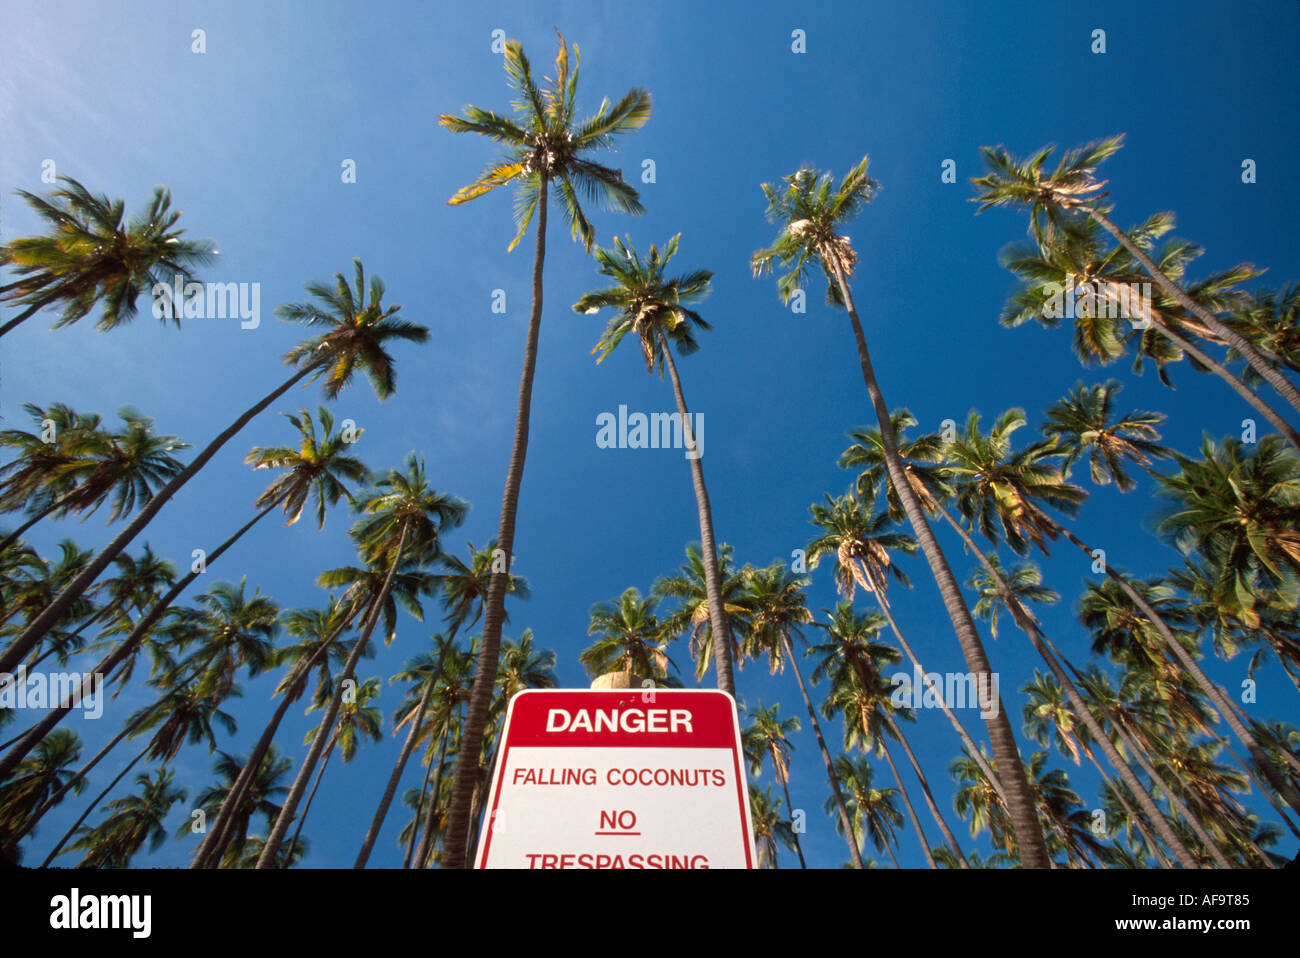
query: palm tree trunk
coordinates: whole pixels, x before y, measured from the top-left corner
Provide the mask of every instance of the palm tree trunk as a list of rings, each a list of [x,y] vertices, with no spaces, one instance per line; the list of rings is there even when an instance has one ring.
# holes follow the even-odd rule
[[[1003,576],[946,508],[940,503],[939,511],[979,561],[996,586],[1004,604],[1065,693],[1072,709],[1101,749],[1109,764],[1116,770],[1162,838],[1185,868],[1199,868],[1199,862],[1181,841],[1161,812],[1150,794],[1120,755],[1090,710],[1074,683],[1048,647],[1046,637],[1038,627],[1024,615]]]
[[[485,770],[475,797],[475,812],[470,816],[474,824],[472,837],[467,852],[467,861],[473,864],[477,859],[477,851],[482,834],[483,828],[489,824],[487,820],[488,813],[487,809],[490,789],[500,751],[500,738],[498,737],[491,760]]]
[[[100,802],[145,755],[152,745],[151,741],[135,756],[117,776],[87,807],[81,815],[60,839],[41,864],[40,868],[47,868],[55,857]]]
[[[108,676],[124,661],[136,651],[154,625],[170,605],[200,573],[192,571],[173,586],[135,625],[129,635],[88,674],[80,690],[81,696],[92,692],[94,675]],[[74,707],[74,697],[70,696],[28,732],[0,761],[0,781],[4,780],[22,760]],[[212,563],[238,541],[245,533],[275,506],[269,506],[242,527],[208,556],[205,562]]]
[[[1113,726],[1129,748],[1142,770],[1151,780],[1153,787],[1159,787],[1164,793],[1172,809],[1182,818],[1203,845],[1207,853],[1220,868],[1232,868],[1231,864],[1222,853],[1217,844],[1174,790],[1161,779],[1151,762],[1142,743],[1135,732],[1127,728],[1124,722],[1112,717]]]
[[[788,631],[783,630],[782,635],[787,656],[794,670],[800,691],[813,726],[819,749],[823,758],[843,831],[850,848],[853,864],[856,869],[863,869],[864,865],[852,821],[847,809],[844,799],[825,740],[802,675],[795,657]]]
[[[458,754],[446,829],[442,866],[448,868],[465,868],[470,818],[470,808],[477,785],[478,755],[487,721],[498,661],[505,597],[508,587],[518,501],[527,450],[531,409],[531,393],[536,363],[542,308],[548,196],[548,175],[544,170],[539,178],[537,239],[532,277],[532,303],[518,398],[515,432],[501,507],[497,545],[504,557],[504,572],[493,571],[488,589],[481,646],[465,725],[463,742]]]
[[[427,868],[435,841],[435,825],[437,821],[437,807],[440,796],[446,748],[450,737],[450,727],[444,727],[436,767],[430,792],[429,806],[426,813],[424,827],[415,856],[413,867],[419,869]],[[463,728],[463,718],[460,726]]]
[[[336,745],[340,729],[336,728],[326,749],[312,788],[304,805],[303,812],[299,819],[295,830],[284,857],[284,867],[288,868],[297,845],[306,818]]]
[[[438,662],[415,712],[411,727],[388,782],[375,816],[366,835],[353,869],[364,869],[396,791],[406,764],[414,749],[419,732],[422,726],[437,683],[441,677],[447,651],[450,645],[449,641],[441,650]]]
[[[865,384],[880,426],[888,472],[938,586],[970,672],[986,688],[992,688],[992,671],[983,644],[951,568],[926,519],[923,509],[905,475],[888,409],[874,373],[867,345],[847,281],[837,258],[833,254],[829,258],[850,318]],[[999,705],[996,715],[985,720],[1000,780],[1005,791],[1008,816],[1016,833],[1022,866],[1026,868],[1050,868],[1051,864],[1013,731],[1005,709]]]
[[[1261,792],[1280,817],[1283,822],[1295,837],[1300,838],[1300,831],[1287,815],[1285,809],[1281,806],[1265,783],[1261,782],[1257,773],[1249,767],[1231,747],[1226,737],[1221,740],[1225,748],[1235,761],[1259,788]]]
[[[307,782],[319,758],[339,712],[345,683],[350,679],[382,613],[383,605],[390,591],[396,571],[402,561],[410,525],[404,522],[395,549],[392,562],[379,592],[373,601],[365,627],[349,655],[329,706],[307,755],[270,833],[255,867],[260,870],[274,868],[279,849],[305,790]]]
[[[1165,868],[1172,868],[1172,864],[1168,859],[1160,845],[1148,828],[1145,821],[1140,814],[1131,807],[1120,788],[1108,775],[1093,753],[1085,748],[1085,753],[1101,778],[1105,787],[1109,789],[1124,810],[1129,820],[1140,833],[1153,854],[1160,859]]]
[[[887,837],[884,843],[886,851],[896,870],[901,870],[901,867],[895,855],[892,850],[891,843]]]
[[[691,416],[687,406],[669,342],[661,327],[659,335],[662,351],[670,377],[687,447],[698,513],[705,584],[713,642],[714,659],[718,677],[718,688],[726,692],[734,698],[735,694],[730,630],[727,625],[720,590],[720,581],[711,507],[703,472],[702,451],[693,434]]]
[[[1282,434],[1295,447],[1300,448],[1300,433],[1261,397],[1241,380],[1238,376],[1219,363],[1172,329],[1153,320],[1153,325],[1169,340],[1225,382]]]
[[[918,779],[930,812],[955,855],[962,869],[969,869],[969,864],[953,834],[947,825],[934,799],[926,777],[906,738],[892,716],[888,711],[882,710],[882,715],[887,725],[904,749],[908,759]]]
[[[1006,798],[1000,782],[992,768],[976,745],[946,701],[945,695],[925,670],[894,619],[891,606],[885,596],[882,584],[874,582],[874,577],[868,572],[868,581],[872,583],[872,591],[894,634],[910,660],[920,674],[927,687],[935,696],[943,712],[948,718],[967,750],[995,791],[1005,804]]]
[[[422,832],[422,821],[424,813],[425,798],[428,794],[430,778],[434,770],[434,763],[432,755],[427,764],[419,799],[416,804],[411,832],[408,838],[406,851],[403,862],[403,869],[411,869],[417,838]],[[444,756],[444,752],[447,735],[447,728],[445,725],[439,736],[439,747],[436,754],[437,763],[440,769]]]
[[[886,744],[882,737],[880,740],[881,750],[893,774],[908,815],[917,836],[929,868],[934,869],[938,867],[914,809],[907,791]],[[867,721],[867,715],[863,714],[864,728]]]
[[[240,807],[289,708],[300,699],[303,686],[309,673],[328,651],[337,637],[349,624],[349,620],[341,624],[320,646],[309,659],[299,663],[292,672],[284,696],[236,780],[232,785],[207,836],[196,851],[191,868],[217,867],[232,834],[236,810]]]
[[[1256,737],[1240,720],[1231,703],[1218,685],[1209,679],[1194,658],[1177,639],[1163,619],[1128,581],[1126,577],[1117,572],[1107,562],[1105,572],[1157,628],[1171,653],[1212,701],[1236,736],[1246,748],[1272,786],[1294,811],[1300,812],[1300,793],[1285,779],[1277,773]],[[1061,524],[1052,521],[1052,525],[1080,550],[1092,557],[1095,552]]]
[[[787,809],[790,812],[792,825],[792,833],[794,840],[795,848],[801,869],[806,869],[807,867],[798,836],[798,832],[793,830],[793,807],[788,789],[788,780],[783,777],[781,781]]]
[[[40,641],[51,628],[65,616],[71,607],[115,557],[123,551],[175,494],[182,487],[201,470],[214,455],[249,422],[300,381],[315,371],[320,361],[305,366],[247,410],[203,449],[192,462],[166,484],[135,517],[78,575],[74,577],[55,599],[0,656],[0,672],[11,671]]]
[[[1143,267],[1162,290],[1173,298],[1185,309],[1194,315],[1207,327],[1238,351],[1251,367],[1296,409],[1300,411],[1300,391],[1261,356],[1253,344],[1217,319],[1211,312],[1196,302],[1176,283],[1163,273],[1149,255],[1139,247],[1102,212],[1089,206],[1086,210],[1090,217],[1115,238]]]

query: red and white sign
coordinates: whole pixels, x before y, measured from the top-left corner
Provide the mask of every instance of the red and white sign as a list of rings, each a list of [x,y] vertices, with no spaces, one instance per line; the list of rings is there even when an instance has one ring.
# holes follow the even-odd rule
[[[609,869],[754,868],[756,861],[735,702],[727,693],[713,690],[526,690],[515,694],[510,703],[476,863],[477,868],[604,868]]]

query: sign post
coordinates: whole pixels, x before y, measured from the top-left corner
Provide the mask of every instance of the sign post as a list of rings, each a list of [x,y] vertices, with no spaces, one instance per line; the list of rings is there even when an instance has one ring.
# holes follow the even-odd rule
[[[478,868],[586,869],[754,868],[756,861],[735,702],[722,691],[655,689],[602,691],[574,690],[524,690],[510,701],[476,864]]]

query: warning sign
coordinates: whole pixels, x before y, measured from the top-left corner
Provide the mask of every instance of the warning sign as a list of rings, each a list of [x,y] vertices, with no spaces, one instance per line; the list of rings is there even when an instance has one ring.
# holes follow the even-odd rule
[[[680,869],[753,868],[755,858],[735,702],[721,690],[526,690],[515,694],[510,703],[476,864],[478,868]]]

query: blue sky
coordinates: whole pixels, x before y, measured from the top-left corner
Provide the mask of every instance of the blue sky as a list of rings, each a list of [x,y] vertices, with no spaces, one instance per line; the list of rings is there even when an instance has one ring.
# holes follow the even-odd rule
[[[397,349],[398,394],[383,404],[359,381],[333,407],[366,430],[356,454],[381,471],[419,450],[435,485],[474,506],[451,546],[493,537],[510,446],[529,297],[532,236],[508,254],[515,229],[506,190],[457,208],[444,202],[497,154],[488,142],[438,129],[436,117],[471,104],[503,110],[510,98],[492,30],[520,40],[539,74],[550,73],[558,28],[581,48],[580,112],[639,85],[652,93],[651,122],[602,159],[637,184],[648,213],[637,218],[591,210],[601,244],[626,233],[640,249],[682,232],[676,267],[715,271],[701,351],[679,363],[688,402],[706,420],[705,465],[717,534],[743,562],[766,564],[808,543],[807,506],[851,481],[835,464],[849,430],[872,421],[846,318],[826,308],[818,286],[801,316],[780,305],[773,280],[751,278],[749,256],[774,237],[759,187],[807,164],[840,174],[867,152],[881,193],[849,231],[861,260],[853,288],[887,401],[913,410],[924,428],[1022,405],[1032,424],[1077,381],[1123,380],[1122,405],[1167,412],[1166,442],[1191,453],[1203,435],[1236,434],[1249,411],[1218,382],[1176,367],[1176,393],[1127,368],[1081,369],[1062,330],[1002,329],[996,317],[1015,284],[996,256],[1025,233],[1024,214],[998,210],[975,217],[969,178],[982,173],[978,147],[1003,143],[1016,154],[1126,133],[1126,146],[1104,166],[1118,222],[1129,226],[1162,209],[1177,212],[1177,233],[1206,247],[1193,276],[1247,261],[1270,269],[1250,287],[1281,286],[1300,272],[1294,161],[1299,149],[1294,68],[1300,4],[1283,0],[1234,3],[911,5],[655,4],[258,4],[133,3],[130,8],[55,0],[36,6],[0,0],[6,30],[0,38],[0,236],[25,236],[38,226],[14,189],[41,191],[42,161],[137,209],[157,183],[169,186],[191,236],[212,236],[221,252],[205,280],[261,283],[262,325],[250,331],[229,320],[189,320],[179,332],[144,315],[106,336],[89,321],[53,332],[42,315],[0,344],[0,417],[27,426],[20,404],[61,402],[107,415],[131,403],[198,448],[286,375],[279,357],[302,337],[270,311],[361,257],[409,319],[431,327],[430,344]],[[631,343],[598,367],[590,353],[607,317],[577,316],[569,306],[603,279],[554,215],[548,243],[544,314],[514,561],[535,596],[512,610],[513,627],[557,652],[562,685],[582,686],[589,606],[675,570],[699,529],[687,465],[680,451],[597,449],[596,418],[601,412],[671,410],[669,383],[650,377]],[[268,411],[228,445],[152,524],[146,541],[180,566],[242,525],[266,480],[241,464],[248,447],[289,442],[292,427]],[[246,578],[288,608],[320,603],[315,575],[354,558],[340,512],[323,529],[264,523],[199,583]],[[391,735],[346,766],[333,762],[306,827],[312,866],[350,865],[400,745]],[[793,679],[753,662],[737,675],[739,698],[803,716],[791,791],[811,822],[803,843],[811,865],[839,866],[847,851],[821,810],[825,778]],[[1093,488],[1076,526],[1121,566],[1148,575],[1177,564],[1176,552],[1149,534],[1153,504],[1146,479],[1136,494]],[[896,614],[930,670],[966,668],[923,562],[911,560],[912,592],[895,591]],[[1041,565],[1063,601],[1041,614],[1050,635],[1082,661],[1088,641],[1073,612],[1090,570],[1064,545]],[[923,712],[909,731],[947,813],[957,739],[937,712]],[[987,645],[1009,704],[1036,664],[1010,629]],[[393,646],[362,665],[361,677],[389,675],[426,646],[432,626],[404,620]],[[269,677],[245,682],[237,737],[221,747],[246,752],[271,710]],[[1295,720],[1295,693],[1274,666],[1262,672],[1255,715]],[[30,538],[43,551],[64,535],[97,546],[111,534],[98,516],[84,523],[39,524]],[[136,688],[98,723],[75,722],[91,753],[148,694]],[[195,794],[211,780],[211,757],[191,748],[177,758],[178,778]],[[396,866],[402,810],[394,809],[371,863]],[[73,818],[74,802],[48,817],[27,857],[42,854]],[[279,742],[298,758],[310,719],[294,709]],[[183,865],[193,845],[187,836],[136,864]],[[812,574],[811,607],[834,603],[829,564]],[[1231,691],[1245,675],[1243,656],[1209,668]],[[1091,770],[1068,768],[1089,808],[1098,785]],[[316,408],[319,392],[299,389],[274,408]],[[950,535],[939,533],[960,576],[973,564]],[[897,853],[904,865],[924,864],[909,828]],[[401,689],[384,686],[386,732]],[[1256,160],[1257,183],[1241,183],[1242,159]],[[956,160],[957,183],[941,183],[941,163]],[[639,183],[643,160],[655,160],[656,182]],[[343,160],[356,161],[356,183],[340,182]],[[1096,28],[1106,30],[1106,54],[1090,52]],[[206,54],[191,52],[193,29],[205,30]],[[806,53],[791,52],[794,29],[806,31]],[[505,290],[506,313],[491,312],[495,289]],[[675,659],[691,674],[684,644]]]

